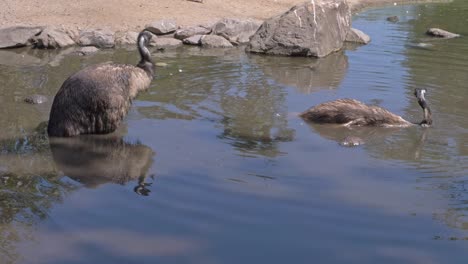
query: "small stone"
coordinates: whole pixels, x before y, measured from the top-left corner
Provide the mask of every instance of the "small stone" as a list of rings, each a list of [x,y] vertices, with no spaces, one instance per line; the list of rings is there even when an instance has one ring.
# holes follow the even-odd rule
[[[189,45],[201,45],[201,39],[205,36],[207,35],[195,35],[193,36],[192,36],[183,40],[183,43]]]
[[[214,48],[230,48],[234,46],[229,42],[229,41],[224,38],[220,36],[214,35],[206,35],[206,36],[202,38],[200,42],[203,47]]]
[[[155,63],[155,66],[158,67],[166,67],[169,65],[166,63],[162,62],[159,62]]]

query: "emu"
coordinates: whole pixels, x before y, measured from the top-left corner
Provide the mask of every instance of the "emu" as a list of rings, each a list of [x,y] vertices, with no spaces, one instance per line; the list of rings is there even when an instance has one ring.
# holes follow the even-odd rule
[[[307,121],[317,123],[329,123],[340,124],[344,126],[368,126],[391,127],[406,127],[414,125],[419,125],[424,127],[428,127],[432,125],[432,116],[431,111],[427,104],[425,97],[426,89],[417,89],[413,92],[423,110],[423,120],[419,123],[415,124],[410,122],[399,116],[392,113],[387,110],[377,106],[370,106],[353,99],[340,99],[320,104],[313,107],[300,114],[300,117]]]
[[[148,31],[142,31],[137,37],[137,46],[141,59],[137,65],[106,63],[89,66],[67,78],[55,96],[51,109],[47,131],[50,137],[70,137],[82,134],[105,134],[114,132],[127,113],[133,100],[139,92],[147,89],[152,81],[154,73],[154,65],[147,47],[152,36]]]

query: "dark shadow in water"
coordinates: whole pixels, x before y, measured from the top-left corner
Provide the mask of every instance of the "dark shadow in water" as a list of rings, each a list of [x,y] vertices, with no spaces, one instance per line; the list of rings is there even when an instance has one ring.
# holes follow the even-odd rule
[[[284,85],[293,87],[297,89],[302,93],[307,94],[319,91],[325,89],[335,89],[340,85],[346,74],[348,69],[348,59],[343,50],[332,54],[322,58],[302,58],[294,57],[290,58],[278,56],[269,56],[251,55],[251,60],[256,64],[260,65],[265,75],[270,77],[277,82]]]
[[[138,180],[138,184],[133,190],[138,194],[147,196],[151,191],[147,188],[151,185],[145,182],[148,170],[152,164],[154,153],[151,148],[138,142],[132,143],[127,142],[120,136],[112,134],[113,135],[90,135],[68,138],[50,138],[49,140],[52,156],[57,166],[65,175],[89,188],[95,188],[102,184],[109,183],[125,184],[130,181],[134,180]]]

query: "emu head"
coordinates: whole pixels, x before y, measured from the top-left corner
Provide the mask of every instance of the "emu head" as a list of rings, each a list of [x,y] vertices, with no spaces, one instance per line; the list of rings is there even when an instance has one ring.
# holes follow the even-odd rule
[[[141,31],[143,32],[140,32],[137,38],[137,40],[138,46],[142,46],[140,47],[146,46],[148,45],[152,38],[152,34],[149,32],[145,30]]]

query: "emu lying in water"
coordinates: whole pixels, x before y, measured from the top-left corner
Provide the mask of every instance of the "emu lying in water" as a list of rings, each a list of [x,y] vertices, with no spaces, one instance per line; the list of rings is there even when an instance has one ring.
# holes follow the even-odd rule
[[[142,30],[137,39],[137,45],[141,59],[137,66],[122,64],[105,63],[87,67],[69,77],[63,84],[54,99],[48,125],[48,135],[54,137],[63,137],[76,136],[82,134],[104,134],[114,132],[129,110],[132,99],[136,97],[137,93],[148,88],[153,78],[154,70],[154,64],[151,59],[147,46],[151,38],[151,33]]]
[[[378,106],[370,106],[353,99],[339,99],[334,101],[322,103],[311,108],[300,114],[300,115],[304,120],[316,123],[330,123],[341,124],[345,126],[370,126],[393,127],[405,127],[415,125],[399,116],[392,113]],[[426,127],[430,126],[432,123],[431,111],[426,102],[425,97],[426,89],[415,89],[414,94],[418,100],[419,104],[423,110],[424,114],[424,118],[418,125]]]

